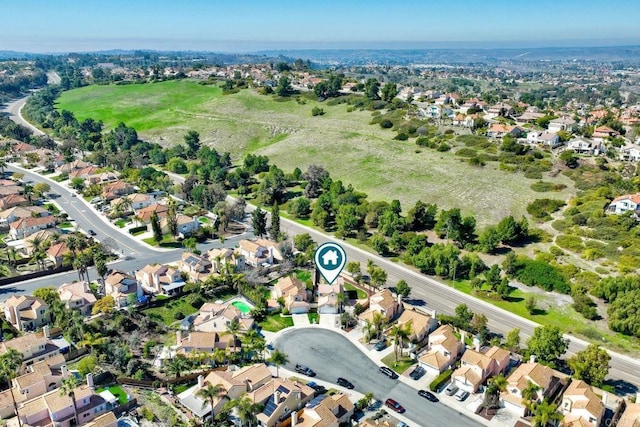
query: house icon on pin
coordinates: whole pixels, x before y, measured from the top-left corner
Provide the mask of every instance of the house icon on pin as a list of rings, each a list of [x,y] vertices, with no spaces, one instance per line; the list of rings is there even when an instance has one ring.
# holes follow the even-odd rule
[[[338,264],[338,260],[339,256],[337,251],[333,250],[328,251],[322,255],[322,262],[324,266],[328,266],[330,265],[337,266]]]

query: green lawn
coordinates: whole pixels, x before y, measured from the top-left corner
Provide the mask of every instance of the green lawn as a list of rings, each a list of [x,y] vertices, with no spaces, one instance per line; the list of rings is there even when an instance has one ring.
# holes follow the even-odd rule
[[[386,200],[399,199],[406,210],[419,199],[447,208],[458,207],[466,213],[475,213],[480,226],[497,222],[507,213],[517,216],[525,213],[526,205],[540,195],[529,187],[538,180],[499,170],[497,162],[489,162],[485,167],[472,167],[453,152],[440,152],[423,147],[418,150],[414,140],[394,141],[395,133],[369,123],[372,117],[370,111],[347,112],[348,105],[342,104],[333,106],[306,99],[303,104],[293,100],[281,102],[248,89],[223,97],[221,90],[212,85],[203,86],[194,81],[183,80],[140,85],[111,85],[89,86],[64,92],[59,100],[58,108],[72,111],[80,121],[90,117],[104,122],[107,129],[122,121],[135,128],[144,139],[166,145],[182,142],[184,134],[189,130],[199,131],[203,143],[212,145],[221,152],[229,151],[236,160],[248,152],[265,155],[288,173],[298,166],[303,170],[311,163],[323,165],[334,177],[368,194],[370,200]],[[567,185],[567,189],[557,193],[550,193],[550,197],[565,199],[574,192],[572,182],[560,173],[555,179],[545,176],[543,180]],[[321,117],[312,117],[310,113],[314,106],[321,106],[326,113]]]
[[[640,340],[635,338],[612,332],[585,318],[568,305],[564,306],[557,306],[553,297],[526,292],[516,289],[511,293],[508,300],[501,299],[483,292],[473,292],[469,281],[456,281],[455,285],[449,280],[444,282],[465,293],[476,297],[517,315],[529,319],[542,325],[556,326],[565,333],[571,334],[588,341],[604,345],[612,350],[635,354],[640,353]],[[527,311],[524,305],[525,298],[531,294],[535,295],[539,307],[532,315]],[[541,309],[548,300],[550,309]]]
[[[308,317],[311,324],[318,324],[319,322],[319,314],[315,312],[310,312],[309,314],[308,312]]]
[[[293,321],[291,317],[281,317],[279,313],[268,315],[262,322],[258,324],[265,330],[271,332],[276,332],[286,328],[293,326]]]
[[[116,224],[119,228],[123,228],[126,225],[128,221],[124,219],[117,219],[119,220],[115,221],[115,226]]]
[[[175,241],[174,237],[169,235],[163,235],[163,239],[160,243],[156,242],[154,238],[152,237],[142,239],[143,241],[151,246],[157,246],[171,248],[182,248],[182,243]]]
[[[405,371],[412,365],[416,362],[411,359],[406,357],[400,358],[399,356],[397,364],[395,361],[395,356],[393,352],[383,358],[382,361],[385,365],[389,367],[399,374],[401,374]]]
[[[108,390],[115,396],[118,398],[118,403],[119,405],[123,405],[127,403],[128,402],[127,398],[127,394],[121,386],[117,385],[109,385],[111,386],[97,388],[95,393],[99,393],[103,391]]]
[[[344,289],[348,291],[354,291],[354,289],[357,293],[357,298],[360,299],[366,299],[367,297],[367,293],[363,290],[352,285],[348,283],[344,283]]]
[[[59,228],[73,228],[73,226],[70,221],[66,221],[60,224],[59,223]]]
[[[183,297],[170,301],[162,306],[145,309],[142,312],[149,317],[162,322],[166,325],[169,325],[181,319],[176,319],[177,313],[181,313],[183,317],[199,311],[191,305],[187,297]]]

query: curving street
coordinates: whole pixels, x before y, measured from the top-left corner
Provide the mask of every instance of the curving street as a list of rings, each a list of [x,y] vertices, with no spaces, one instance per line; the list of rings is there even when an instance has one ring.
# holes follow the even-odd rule
[[[378,372],[378,366],[373,362],[346,338],[339,333],[330,330],[315,328],[295,329],[285,332],[274,341],[274,346],[288,355],[289,362],[285,367],[293,371],[296,363],[304,364],[316,372],[319,379],[335,384],[337,377],[344,377],[353,383],[356,391],[363,393],[372,392],[377,400],[384,402],[387,398],[392,398],[405,407],[406,411],[403,415],[418,425],[427,427],[432,426],[453,426],[462,427],[480,425],[471,419],[457,411],[441,403],[432,403],[419,396],[414,388],[397,380],[393,380]]]

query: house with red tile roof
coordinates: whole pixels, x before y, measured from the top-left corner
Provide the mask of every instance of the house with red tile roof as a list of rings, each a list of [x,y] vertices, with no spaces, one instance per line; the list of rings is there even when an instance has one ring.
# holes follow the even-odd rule
[[[4,302],[4,313],[5,319],[19,331],[25,331],[34,330],[50,323],[49,307],[47,303],[40,298],[25,295],[17,296],[13,295]]]
[[[640,214],[640,193],[633,194],[627,194],[616,197],[608,206],[606,209],[606,213],[617,214],[617,215],[626,213],[627,212],[631,212],[637,216]]]
[[[513,125],[509,125],[498,123],[493,123],[487,131],[487,137],[495,138],[497,139],[502,138],[507,135],[510,135],[515,138],[521,137],[525,134],[524,130],[518,126]]]
[[[559,410],[564,416],[561,426],[565,427],[600,426],[601,419],[605,412],[605,406],[603,402],[588,384],[581,380],[572,380],[563,394]]]
[[[10,224],[9,234],[14,239],[22,239],[38,231],[54,227],[56,224],[54,216],[46,216],[44,217],[32,217],[20,219]]]
[[[273,289],[272,295],[272,299],[276,301],[280,298],[283,298],[285,302],[285,306],[291,314],[305,313],[309,311],[308,294],[305,284],[295,277],[291,276],[279,278]]]
[[[597,139],[602,139],[611,137],[612,138],[616,137],[620,135],[620,133],[607,126],[599,126],[594,129],[593,135],[592,133],[592,138]]]
[[[91,291],[87,282],[85,280],[80,282],[66,283],[60,286],[57,291],[62,302],[66,305],[68,309],[75,309],[80,311],[83,315],[87,315],[91,314],[92,309],[96,301],[96,297]]]
[[[437,376],[453,365],[461,353],[463,347],[461,341],[455,335],[452,325],[442,325],[430,334],[429,333],[427,352],[419,357],[419,364],[431,375]]]
[[[452,377],[453,383],[460,388],[470,392],[474,394],[486,380],[495,375],[502,373],[508,368],[510,360],[510,352],[497,346],[493,346],[488,351],[483,352],[479,349],[467,349],[462,356],[460,367],[453,372]]]
[[[147,207],[139,209],[135,212],[136,216],[136,222],[143,224],[149,224],[154,212],[155,212],[159,219],[163,219],[168,211],[168,206],[166,205],[156,203]]]
[[[131,194],[135,191],[132,185],[122,180],[119,180],[105,185],[102,190],[102,198],[106,201],[110,201],[116,198]]]
[[[29,204],[28,200],[23,196],[19,194],[10,194],[0,198],[0,210],[4,210],[19,206],[28,206]]]
[[[525,390],[533,386],[537,387],[534,397],[530,399],[530,402],[541,402],[546,398],[550,399],[556,396],[564,387],[567,383],[568,377],[565,375],[546,366],[533,362],[522,364],[511,373],[507,379],[507,385],[505,391],[501,393],[500,398],[505,408],[514,413],[520,416],[525,416],[527,409],[527,402],[525,399]]]
[[[70,251],[67,246],[65,242],[60,242],[54,244],[47,249],[46,253],[47,257],[51,262],[55,268],[62,266],[65,255],[69,253]]]

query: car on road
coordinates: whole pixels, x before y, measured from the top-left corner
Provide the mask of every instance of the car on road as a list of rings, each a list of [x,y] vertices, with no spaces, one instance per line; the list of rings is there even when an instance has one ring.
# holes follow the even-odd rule
[[[399,377],[398,376],[393,370],[388,367],[384,366],[383,366],[379,368],[379,372],[380,372],[392,379],[396,379]]]
[[[405,411],[404,407],[398,403],[398,402],[393,399],[390,398],[385,401],[385,405],[391,409],[398,413],[404,413]]]
[[[313,377],[317,374],[315,372],[308,367],[304,365],[296,364],[295,369],[296,372],[312,377]]]
[[[470,393],[467,391],[460,389],[454,396],[456,400],[461,401],[463,401],[469,397]]]
[[[75,193],[71,193],[71,197],[77,197],[77,194]]]
[[[374,349],[377,351],[381,351],[385,349],[387,346],[386,340],[381,340],[374,345]]]
[[[422,366],[418,366],[411,372],[410,377],[414,380],[418,380],[424,375],[426,371],[425,370]]]
[[[446,395],[451,396],[455,394],[458,390],[458,387],[456,386],[452,383],[450,383],[445,389],[445,391],[444,391]]]
[[[316,383],[312,381],[310,383],[309,381],[306,385],[313,389],[316,393],[316,395],[324,394],[327,391],[325,387]]]
[[[419,390],[418,393],[418,395],[432,402],[438,402],[439,400],[434,394],[426,390]]]
[[[96,236],[96,232],[94,230],[90,229],[88,230],[88,234],[92,236]]]
[[[337,384],[348,389],[354,389],[354,386],[351,382],[344,378],[340,377],[338,378],[337,379]]]

